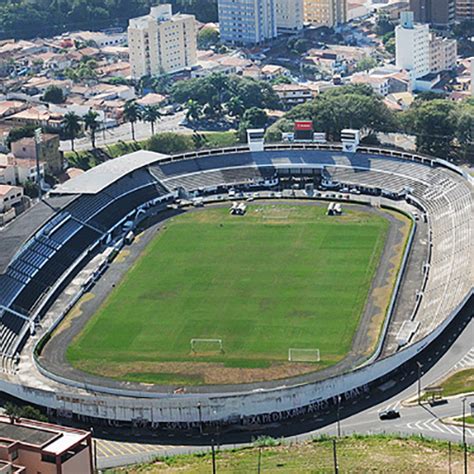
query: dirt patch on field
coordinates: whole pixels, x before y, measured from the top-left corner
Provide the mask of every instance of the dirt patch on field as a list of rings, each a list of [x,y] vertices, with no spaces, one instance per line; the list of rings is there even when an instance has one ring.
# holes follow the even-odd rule
[[[161,374],[198,378],[205,384],[223,384],[246,383],[279,379],[313,372],[318,369],[318,364],[306,363],[274,363],[264,368],[241,368],[227,367],[222,363],[192,362],[163,362],[159,363],[149,362],[119,363],[109,363],[98,366],[94,363],[84,362],[80,368],[85,371],[94,373],[106,377],[126,379],[129,374],[142,374],[143,382],[147,382],[145,374],[150,374],[150,381]]]
[[[70,328],[74,319],[79,318],[83,313],[82,309],[82,305],[83,305],[89,301],[93,300],[96,296],[92,293],[85,293],[72,308],[56,330],[54,334],[54,337],[66,330]]]

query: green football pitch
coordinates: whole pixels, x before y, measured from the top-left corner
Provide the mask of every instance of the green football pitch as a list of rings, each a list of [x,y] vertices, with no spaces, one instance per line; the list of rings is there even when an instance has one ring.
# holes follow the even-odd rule
[[[231,216],[227,208],[215,207],[179,215],[166,222],[166,227],[158,232],[141,256],[68,348],[67,356],[72,365],[88,372],[139,382],[201,384],[207,380],[200,370],[220,370],[229,377],[228,369],[233,369],[238,380],[247,380],[244,369],[271,370],[276,378],[288,374],[288,366],[299,364],[288,362],[288,348],[319,349],[321,361],[313,364],[315,370],[339,362],[350,350],[379,260],[390,223],[383,216],[352,206],[340,217],[325,216],[326,206],[285,204],[265,205],[256,203],[249,206],[246,216]],[[216,344],[197,344],[193,352],[190,339],[221,339],[222,352]]]

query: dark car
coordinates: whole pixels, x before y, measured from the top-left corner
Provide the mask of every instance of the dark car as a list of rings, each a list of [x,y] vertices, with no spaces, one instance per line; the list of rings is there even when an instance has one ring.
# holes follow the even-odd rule
[[[392,409],[387,409],[389,410],[385,410],[379,413],[379,416],[380,420],[386,420],[395,419],[400,417],[400,413],[398,410]]]

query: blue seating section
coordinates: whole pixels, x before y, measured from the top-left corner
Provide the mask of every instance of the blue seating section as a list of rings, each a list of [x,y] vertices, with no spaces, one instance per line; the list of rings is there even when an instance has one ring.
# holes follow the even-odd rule
[[[31,315],[42,298],[85,251],[109,229],[140,205],[168,192],[146,169],[136,171],[114,183],[96,195],[81,195],[60,212],[32,237],[12,262],[4,275],[0,275],[0,305],[11,308],[26,316]],[[18,342],[18,337],[27,321],[7,311],[2,316],[0,327],[0,352],[8,355]]]

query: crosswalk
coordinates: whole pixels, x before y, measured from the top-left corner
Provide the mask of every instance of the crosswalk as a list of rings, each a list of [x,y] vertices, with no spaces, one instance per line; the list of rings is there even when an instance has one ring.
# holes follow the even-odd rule
[[[145,454],[156,455],[165,455],[172,450],[176,449],[176,445],[169,445],[147,444],[139,443],[115,441],[96,438],[95,440],[97,455],[98,458],[120,457],[130,455],[141,455]]]
[[[432,419],[418,421],[409,423],[403,426],[418,433],[422,432],[425,433],[430,433],[454,435],[462,437],[462,427],[460,426],[446,424],[442,422],[439,418],[430,418]],[[466,428],[466,438],[474,439],[474,429],[470,428]]]
[[[466,369],[474,367],[474,346],[459,362],[455,364],[453,368],[455,371],[460,370]]]

